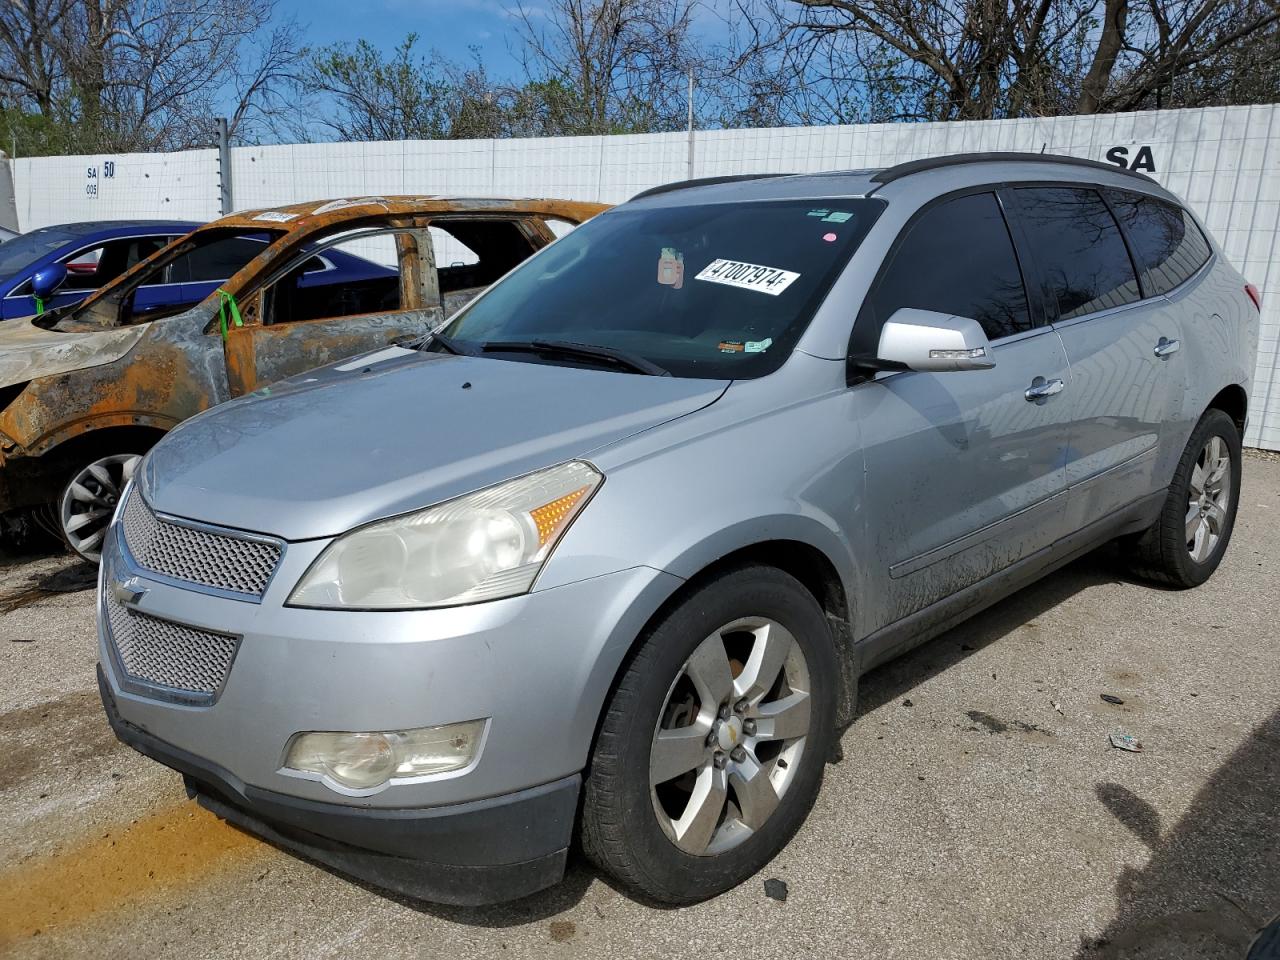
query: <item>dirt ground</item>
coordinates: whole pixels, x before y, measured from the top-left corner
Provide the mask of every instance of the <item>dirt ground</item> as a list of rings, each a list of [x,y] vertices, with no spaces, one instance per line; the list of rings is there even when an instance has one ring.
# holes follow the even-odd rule
[[[561,886],[515,904],[473,911],[391,898],[273,848],[217,820],[186,800],[178,776],[116,743],[103,718],[95,689],[92,572],[59,555],[6,563],[0,575],[0,957],[127,958],[515,957],[954,958],[1242,958],[1260,928],[1280,913],[1280,502],[1280,459],[1249,456],[1235,541],[1215,579],[1195,592],[1162,591],[1129,579],[1108,550],[1076,563],[864,680],[860,718],[844,736],[844,761],[829,768],[815,812],[791,846],[758,877],[713,901],[688,909],[658,910],[624,897],[578,859]],[[1109,734],[1129,733],[1145,744],[1141,754],[1112,748]],[[765,896],[766,879],[786,883],[785,902]]]

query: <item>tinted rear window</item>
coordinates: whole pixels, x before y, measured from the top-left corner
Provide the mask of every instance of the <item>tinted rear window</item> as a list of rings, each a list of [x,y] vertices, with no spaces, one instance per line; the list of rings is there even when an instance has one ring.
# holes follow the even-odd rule
[[[497,341],[559,340],[606,347],[638,355],[682,377],[747,378],[768,374],[786,359],[834,280],[882,208],[879,200],[848,199],[760,202],[644,208],[623,208],[595,217],[519,267],[457,315],[443,332],[471,346]],[[528,354],[509,354],[511,360],[529,360]]]
[[[855,352],[874,353],[882,325],[901,307],[917,308],[976,319],[992,340],[1030,329],[1032,324],[1025,287],[1008,229],[994,193],[981,193],[946,201],[925,212],[910,226],[858,320],[860,330]]]
[[[1093,189],[1067,188],[1019,188],[1014,191],[1018,199],[1020,217],[1044,284],[1046,299],[1051,315],[1056,304],[1057,318],[1065,320],[1134,302],[1140,298],[1136,275],[1118,226],[1100,195]]]
[[[1108,193],[1113,207],[1124,226],[1148,296],[1164,294],[1187,280],[1209,259],[1211,247],[1188,212],[1174,205],[1158,199],[1120,191]]]

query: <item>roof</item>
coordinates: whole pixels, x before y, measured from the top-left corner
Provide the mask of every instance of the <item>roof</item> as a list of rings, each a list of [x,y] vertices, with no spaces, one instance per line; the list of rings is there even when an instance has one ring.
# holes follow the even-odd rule
[[[1149,183],[1157,182],[1142,173],[1109,163],[1067,155],[1004,151],[966,153],[947,155],[910,161],[887,168],[875,174],[871,179],[878,183],[888,183],[906,176],[931,170],[968,164],[989,163],[1045,163],[1067,165],[1124,174]]]
[[[1066,155],[1008,152],[988,152],[947,155],[911,161],[886,168],[840,170],[810,173],[777,173],[767,172],[681,181],[645,190],[632,198],[649,206],[797,198],[870,196],[885,186],[923,174],[949,172],[955,177],[970,175],[975,182],[1010,177],[1012,171],[1030,173],[1033,169],[1037,178],[1044,179],[1052,168],[1071,179],[1083,179],[1116,185],[1124,184],[1166,193],[1153,178],[1112,164]]]
[[[49,225],[27,232],[35,233],[41,230],[55,231],[78,236],[84,236],[109,231],[149,230],[158,228],[179,227],[186,233],[202,224],[196,221],[151,219],[88,221]]]
[[[507,213],[560,218],[579,223],[607,209],[609,205],[589,202],[545,199],[456,198],[425,195],[418,196],[359,197],[300,203],[235,213],[215,221],[210,226],[241,229],[311,229],[317,226],[372,216],[474,213]]]

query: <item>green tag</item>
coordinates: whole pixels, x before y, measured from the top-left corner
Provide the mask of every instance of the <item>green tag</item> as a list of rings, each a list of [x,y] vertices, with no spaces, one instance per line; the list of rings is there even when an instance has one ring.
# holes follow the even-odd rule
[[[243,322],[234,296],[219,288],[216,292],[220,298],[219,313],[220,328],[222,338],[225,342],[228,337],[228,327],[227,315],[229,311],[234,327],[243,327]]]
[[[36,316],[43,315],[45,309],[43,300],[39,297],[33,297],[35,302]]]

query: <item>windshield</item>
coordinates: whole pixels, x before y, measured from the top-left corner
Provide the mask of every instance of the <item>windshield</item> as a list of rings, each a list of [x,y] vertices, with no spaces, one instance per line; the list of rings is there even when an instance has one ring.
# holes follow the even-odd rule
[[[80,235],[63,228],[55,227],[45,227],[17,237],[0,244],[0,278],[7,279],[25,268],[35,261],[80,238]]]
[[[786,359],[834,280],[882,208],[878,200],[775,201],[643,209],[621,209],[597,216],[524,264],[457,315],[441,332],[471,352],[490,344],[497,348],[491,355],[504,356],[501,343],[552,341],[604,347],[636,357],[683,377],[724,379],[758,377],[773,371]],[[514,360],[534,360],[538,354],[513,351],[505,355]]]

